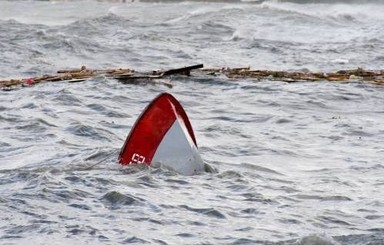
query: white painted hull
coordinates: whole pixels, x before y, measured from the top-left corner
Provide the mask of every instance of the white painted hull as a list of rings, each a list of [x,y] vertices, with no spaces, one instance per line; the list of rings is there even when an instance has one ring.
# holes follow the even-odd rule
[[[185,175],[190,175],[198,173],[204,171],[204,164],[196,146],[187,131],[184,124],[177,119],[168,131],[157,149],[153,158],[152,163],[160,163],[162,167],[168,168]]]

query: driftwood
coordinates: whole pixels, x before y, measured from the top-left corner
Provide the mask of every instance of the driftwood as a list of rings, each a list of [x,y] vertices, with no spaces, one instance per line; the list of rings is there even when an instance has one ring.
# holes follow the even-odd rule
[[[191,71],[192,70],[196,69],[203,68],[203,64],[198,64],[200,65],[196,65],[180,68],[163,71],[154,71],[151,73],[141,73],[137,74],[133,73],[127,73],[119,74],[112,76],[116,79],[124,80],[135,79],[158,79],[166,77],[166,76],[178,74],[185,75],[189,76]]]
[[[300,82],[304,81],[309,82],[320,81],[345,82],[358,81],[384,85],[384,70],[373,71],[360,68],[349,70],[342,70],[335,72],[323,73],[325,72],[293,71],[252,70],[248,67],[236,68],[221,68],[203,69],[203,64],[196,65],[162,71],[163,70],[148,72],[137,72],[133,69],[123,68],[99,70],[93,70],[83,66],[79,69],[64,70],[60,70],[55,74],[38,77],[20,79],[0,80],[0,87],[4,90],[11,89],[16,86],[29,86],[40,83],[47,82],[65,81],[72,82],[81,82],[93,77],[100,76],[104,76],[118,80],[123,83],[140,83],[161,84],[172,88],[172,83],[166,80],[167,77],[173,75],[185,75],[190,76],[192,70],[201,69],[196,71],[200,74],[206,76],[214,76],[219,74],[223,74],[230,79],[249,79],[262,80],[264,79],[288,82]]]
[[[172,75],[177,74],[190,75],[190,71],[196,69],[204,67],[202,64],[197,65],[163,71],[154,71],[149,73],[145,73],[135,72],[135,70],[125,68],[98,70],[87,69],[87,67],[83,66],[79,69],[63,70],[59,70],[56,74],[50,75],[45,75],[40,77],[26,78],[22,79],[0,80],[0,88],[7,89],[16,86],[28,86],[40,83],[47,82],[65,81],[72,82],[80,82],[93,77],[100,76],[104,76],[113,78],[118,80],[124,83],[129,83],[146,82],[154,84],[158,83],[169,87],[173,87],[171,83],[166,81],[162,81],[154,82],[154,80],[158,80],[166,77]]]
[[[326,73],[322,72],[308,72],[310,71],[302,72],[274,71],[268,70],[252,70],[248,67],[244,68],[233,68],[211,69],[206,69],[202,70],[209,75],[214,75],[218,73],[224,74],[227,77],[233,79],[255,79],[259,80],[264,79],[275,80],[287,82],[316,81],[346,82],[355,81],[361,81],[379,84],[384,84],[384,70],[374,71],[369,70],[365,70],[361,68],[350,70],[342,70],[335,72],[330,72]]]
[[[178,74],[185,75],[189,76],[191,71],[192,70],[196,69],[203,68],[203,64],[199,64],[197,65],[196,65],[180,68],[163,71],[154,71],[151,73],[138,73],[138,74],[130,72],[128,73],[117,74],[113,75],[113,77],[123,83],[135,83],[144,82],[142,81],[149,83],[156,84],[155,80],[160,84],[170,87],[174,86],[169,82],[159,80],[162,79],[168,76]]]
[[[162,76],[166,76],[176,74],[181,74],[189,76],[191,71],[192,70],[196,69],[203,68],[203,64],[199,64],[197,65],[181,68],[168,70],[163,72],[162,75]]]

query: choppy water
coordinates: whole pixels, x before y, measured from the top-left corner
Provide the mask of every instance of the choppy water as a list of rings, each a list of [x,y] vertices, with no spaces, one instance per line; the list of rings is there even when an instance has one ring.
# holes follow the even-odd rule
[[[359,83],[335,84],[326,82],[289,84],[275,81],[228,80],[222,77],[173,78],[173,89],[157,85],[127,85],[108,78],[98,77],[82,83],[51,83],[0,93],[0,244],[7,244],[329,244],[384,244],[384,126],[384,87]],[[270,2],[259,4],[229,3],[106,3],[91,1],[51,2],[17,1],[0,1],[0,73],[2,78],[34,76],[83,65],[94,68],[129,67],[145,71],[201,63],[211,67],[238,66],[284,70],[334,70],[359,67],[378,69],[384,66],[384,4],[305,4]],[[188,177],[165,170],[140,167],[122,167],[117,164],[117,155],[132,125],[147,103],[164,90],[171,93],[184,105],[195,130],[202,158],[217,171]]]

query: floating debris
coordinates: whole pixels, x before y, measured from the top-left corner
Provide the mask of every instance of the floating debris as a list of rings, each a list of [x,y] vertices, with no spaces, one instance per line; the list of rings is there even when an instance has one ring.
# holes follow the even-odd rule
[[[369,82],[377,84],[384,84],[384,70],[375,71],[367,70],[360,68],[349,70],[342,70],[335,72],[330,72],[326,73],[322,72],[298,72],[263,70],[252,70],[248,67],[244,68],[233,68],[211,69],[204,69],[203,71],[210,75],[214,75],[218,73],[222,73],[227,77],[233,79],[255,79],[260,80],[264,79],[282,81],[291,83],[292,82],[308,82],[319,81],[342,82],[361,81],[365,82]]]
[[[83,65],[80,69],[60,70],[55,74],[38,77],[20,79],[0,80],[0,87],[4,90],[9,90],[17,86],[30,86],[41,83],[62,81],[73,82],[81,82],[93,77],[104,76],[118,80],[123,83],[142,83],[161,84],[169,87],[173,87],[172,83],[164,79],[171,75],[181,75],[192,76],[191,71],[194,70],[201,75],[210,76],[215,76],[222,74],[231,79],[238,79],[273,80],[286,82],[290,83],[295,82],[312,82],[319,81],[342,82],[355,82],[353,81],[367,82],[375,84],[384,85],[384,70],[367,70],[360,68],[349,70],[342,70],[335,72],[328,72],[292,71],[253,70],[249,67],[235,68],[211,68],[199,69],[204,67],[202,63],[197,65],[189,66],[175,69],[146,72],[136,72],[135,70],[127,68],[122,68],[99,70],[92,70]]]
[[[44,75],[40,77],[36,77],[20,79],[0,80],[0,88],[8,88],[18,86],[29,86],[41,83],[48,82],[64,81],[73,82],[79,82],[84,81],[92,77],[101,75],[110,76],[114,76],[118,74],[122,74],[133,73],[134,71],[130,69],[123,69],[121,68],[117,69],[97,70],[93,70],[87,69],[84,65],[80,69],[66,70],[59,70],[56,74],[50,75]]]
[[[154,80],[159,80],[171,75],[178,74],[186,75],[190,75],[191,70],[196,69],[203,68],[203,64],[195,65],[181,68],[162,71],[157,71],[147,72],[141,73],[129,68],[123,68],[100,70],[95,70],[89,69],[85,66],[83,66],[79,69],[63,70],[59,70],[56,74],[50,75],[46,75],[39,77],[28,78],[20,79],[0,80],[0,87],[4,90],[9,90],[17,86],[29,86],[41,83],[48,82],[66,81],[69,82],[81,82],[93,77],[102,76],[113,78],[118,80],[124,83],[130,83],[147,82],[156,84],[157,83],[162,84],[169,87],[173,87],[171,83],[166,81],[162,81],[154,82]]]

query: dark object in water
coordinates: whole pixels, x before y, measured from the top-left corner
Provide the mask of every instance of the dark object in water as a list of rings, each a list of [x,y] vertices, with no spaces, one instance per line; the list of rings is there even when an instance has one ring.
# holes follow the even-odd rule
[[[80,82],[96,76],[103,76],[116,79],[123,83],[140,83],[161,84],[170,87],[174,86],[169,82],[164,80],[167,76],[174,75],[184,75],[191,76],[191,73],[194,69],[199,75],[208,76],[222,74],[231,79],[251,79],[260,80],[264,79],[288,82],[308,82],[319,81],[342,82],[354,82],[358,81],[380,85],[384,85],[384,70],[368,70],[360,68],[348,70],[341,70],[333,72],[288,71],[262,70],[254,70],[249,67],[233,68],[222,68],[198,69],[203,68],[203,64],[199,64],[180,68],[147,72],[137,72],[133,69],[125,68],[98,70],[87,69],[84,65],[80,69],[64,70],[59,70],[56,74],[37,77],[20,79],[0,80],[0,89],[9,90],[16,86],[31,86],[39,83],[48,82],[64,81],[73,82]]]
[[[177,99],[170,94],[166,93],[162,93],[153,100],[145,109],[132,128],[123,146],[119,155],[119,163],[123,165],[138,164],[154,165],[159,164],[164,167],[185,175],[192,175],[196,173],[202,172],[206,169],[197,149],[197,145],[194,133],[191,124],[185,111]]]

